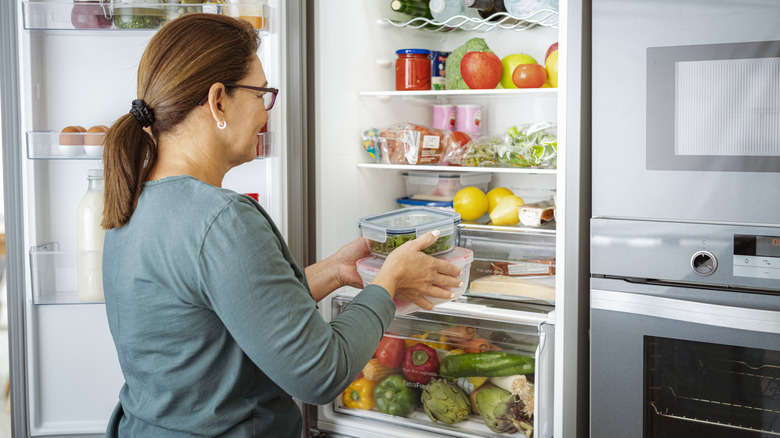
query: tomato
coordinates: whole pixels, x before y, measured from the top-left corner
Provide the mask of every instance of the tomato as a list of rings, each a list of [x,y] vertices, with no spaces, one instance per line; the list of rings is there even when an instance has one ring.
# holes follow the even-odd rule
[[[375,355],[378,363],[393,368],[400,368],[403,362],[405,350],[405,342],[401,338],[390,336],[383,336],[376,350]]]
[[[512,75],[513,83],[519,88],[539,88],[544,84],[547,79],[547,72],[545,68],[539,64],[520,64],[515,69]]]

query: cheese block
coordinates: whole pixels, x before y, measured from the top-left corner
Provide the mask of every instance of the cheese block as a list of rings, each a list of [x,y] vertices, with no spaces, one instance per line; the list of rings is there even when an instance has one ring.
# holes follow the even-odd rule
[[[555,302],[555,295],[554,276],[536,277],[531,278],[525,277],[513,277],[501,275],[488,275],[476,279],[472,281],[469,287],[469,293],[478,294],[504,295],[516,297],[522,297],[532,299],[536,299],[551,302]]]
[[[543,201],[541,202],[526,204],[519,207],[519,217],[521,225],[530,226],[539,226],[554,219],[554,212],[555,206],[552,201]]]

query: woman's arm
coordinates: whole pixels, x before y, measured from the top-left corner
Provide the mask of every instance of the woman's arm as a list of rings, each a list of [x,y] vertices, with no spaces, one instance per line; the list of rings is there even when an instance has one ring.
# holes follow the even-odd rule
[[[317,303],[337,289],[343,286],[351,286],[363,289],[362,280],[357,271],[356,264],[359,259],[372,255],[365,240],[361,237],[339,249],[335,254],[304,269],[307,282],[312,296]]]

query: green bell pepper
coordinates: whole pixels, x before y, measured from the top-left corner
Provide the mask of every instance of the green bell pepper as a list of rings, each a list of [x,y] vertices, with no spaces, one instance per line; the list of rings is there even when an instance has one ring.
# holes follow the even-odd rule
[[[415,410],[420,403],[420,399],[421,391],[416,387],[402,375],[398,374],[393,374],[380,381],[374,390],[374,399],[376,407],[380,412],[391,415],[405,417]]]

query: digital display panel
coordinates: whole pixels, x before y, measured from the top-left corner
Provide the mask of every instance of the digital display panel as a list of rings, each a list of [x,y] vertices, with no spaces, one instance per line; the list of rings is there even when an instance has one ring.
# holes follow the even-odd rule
[[[756,236],[756,255],[759,256],[776,257],[780,257],[780,237]]]
[[[766,236],[744,235],[734,235],[734,251],[735,255],[757,256],[770,257],[780,257],[780,236]]]

